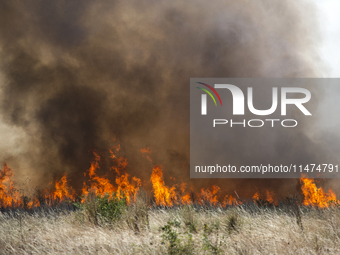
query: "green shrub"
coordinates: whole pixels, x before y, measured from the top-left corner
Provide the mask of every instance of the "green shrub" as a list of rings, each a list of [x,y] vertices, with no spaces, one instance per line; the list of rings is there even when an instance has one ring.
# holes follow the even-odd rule
[[[172,221],[170,221],[164,226],[159,229],[163,232],[162,236],[163,240],[163,244],[167,242],[168,242],[168,254],[172,255],[179,254],[185,254],[187,255],[194,254],[194,244],[192,239],[192,235],[189,233],[185,232],[186,236],[186,240],[182,243],[181,239],[180,238],[180,234],[172,227],[179,228],[180,226],[180,222],[176,220]]]
[[[115,196],[114,192],[111,197],[107,194],[103,197],[97,195],[93,192],[90,192],[85,198],[84,203],[75,203],[74,205],[80,209],[81,209],[83,213],[87,216],[88,220],[98,226],[101,223],[112,223],[117,221],[121,218],[127,207],[127,203],[125,198],[120,199]]]
[[[221,247],[225,244],[223,240],[222,241],[219,235],[219,222],[212,224],[211,228],[208,224],[204,224],[203,236],[202,241],[203,241],[202,246],[202,250],[205,251],[209,252],[211,254],[222,254],[223,249]]]
[[[98,203],[98,214],[105,220],[111,222],[119,220],[122,216],[123,213],[126,209],[127,203],[125,198],[121,199],[116,198],[114,193],[112,196],[113,198],[109,199],[109,195],[107,193],[104,197],[100,197],[100,196],[97,197]]]

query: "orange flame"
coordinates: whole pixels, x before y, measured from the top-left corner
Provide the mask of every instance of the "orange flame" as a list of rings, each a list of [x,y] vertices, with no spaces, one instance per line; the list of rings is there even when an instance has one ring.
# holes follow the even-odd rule
[[[5,207],[12,207],[12,206],[21,204],[21,197],[18,191],[14,188],[14,184],[12,178],[13,174],[11,169],[12,168],[8,167],[7,163],[3,163],[3,169],[0,170],[0,208]]]
[[[111,147],[110,152],[110,157],[113,161],[114,164],[115,162],[115,166],[112,166],[111,170],[115,171],[118,174],[120,174],[122,170],[126,168],[128,163],[127,164],[127,159],[123,157],[118,157],[117,155],[120,149],[120,145],[115,146]]]
[[[90,177],[90,189],[94,191],[96,195],[98,195],[105,196],[103,195],[108,194],[112,197],[112,193],[116,191],[116,188],[111,184],[109,180],[103,177],[101,177],[97,176],[96,172],[100,167],[99,168],[100,156],[95,152],[93,152],[94,156],[94,160],[91,163],[91,165],[88,171],[89,179]],[[88,194],[87,189],[85,192],[84,188],[88,188],[84,182],[83,189],[83,195],[87,195]]]
[[[258,192],[256,192],[253,196],[253,198],[252,196],[253,201],[257,201],[261,198],[260,197]]]
[[[211,203],[210,204],[215,206],[219,202],[216,194],[220,191],[220,188],[218,186],[214,185],[213,185],[210,190],[208,189],[204,190],[206,189],[202,188],[200,193],[198,195],[198,203],[200,204],[204,204],[207,202]]]
[[[191,196],[190,193],[185,193],[186,187],[187,184],[185,183],[181,183],[180,185],[180,189],[182,194],[181,198],[181,202],[183,205],[187,205],[192,204]]]
[[[303,204],[307,206],[316,206],[322,208],[328,207],[333,204],[338,204],[338,200],[336,198],[336,194],[335,196],[334,192],[330,189],[327,194],[322,188],[317,188],[315,183],[313,179],[303,178],[301,178],[300,181],[302,185],[302,187],[301,187],[304,197],[304,199]]]
[[[66,174],[64,174],[64,175],[58,183],[56,180],[55,185],[55,190],[53,194],[53,198],[62,200],[69,199],[74,200],[74,195],[75,191],[72,188],[68,187],[67,182]]]
[[[270,203],[270,204],[274,204],[277,205],[277,203],[274,199],[273,196],[274,198],[274,192],[271,192],[267,190],[266,193],[266,201]]]
[[[144,148],[140,149],[140,151],[143,155],[144,156],[150,161],[152,161],[152,160],[149,154],[151,154],[151,152],[152,152],[150,148],[148,147],[149,148]]]
[[[90,185],[90,189],[94,191],[96,195],[103,197],[108,193],[110,200],[115,191],[115,197],[120,199],[125,198],[128,204],[135,200],[135,197],[141,185],[141,180],[135,177],[129,178],[130,175],[126,173],[121,175],[122,170],[126,168],[127,164],[127,160],[123,157],[119,157],[114,153],[119,151],[120,147],[117,146],[110,149],[111,157],[115,165],[111,168],[117,175],[115,179],[117,186],[113,185],[110,180],[104,177],[99,177],[96,172],[100,169],[99,163],[100,161],[100,156],[94,152],[94,159],[91,163],[91,166],[88,171]],[[85,182],[83,185],[82,191],[83,197],[82,202],[84,202],[85,198],[88,194],[88,187]]]
[[[82,203],[89,194],[90,189],[94,191],[96,195],[102,197],[108,194],[110,200],[114,197],[120,199],[126,199],[128,204],[135,202],[136,196],[142,184],[141,179],[130,175],[126,171],[128,163],[126,158],[118,156],[121,147],[118,145],[110,148],[112,163],[111,171],[104,176],[99,176],[100,164],[101,158],[98,153],[93,152],[94,156],[89,169],[83,175],[89,179],[84,182],[81,191],[83,196]],[[185,205],[196,203],[203,205],[208,204],[214,206],[220,205],[224,207],[229,206],[239,206],[242,202],[235,191],[237,198],[226,194],[222,200],[219,196],[221,190],[219,186],[214,185],[209,188],[202,188],[199,193],[194,194],[192,186],[187,191],[187,183],[182,182],[169,187],[165,183],[161,166],[154,166],[150,180],[152,184],[152,188],[156,205],[164,206]],[[29,198],[21,194],[14,186],[13,173],[10,167],[5,162],[0,172],[0,209],[3,208],[22,206],[26,208],[31,208],[40,206],[40,197]],[[340,202],[337,199],[335,193],[330,189],[327,193],[321,188],[317,188],[314,179],[300,178],[301,187],[304,198],[303,204],[307,206],[313,206],[321,208],[332,206],[339,206]],[[63,201],[76,201],[76,192],[69,184],[65,173],[59,181],[55,181],[53,187],[44,191],[45,203],[53,205]],[[278,205],[278,200],[275,199],[275,194],[267,189],[264,200],[258,191],[253,195],[252,200],[261,204],[265,204]],[[140,150],[151,161],[149,157],[151,151],[148,147]],[[170,177],[173,182],[176,182],[176,178]]]
[[[174,201],[177,201],[177,196],[176,191],[174,186],[170,188],[166,186],[165,187],[165,183],[163,179],[163,174],[160,166],[155,166],[152,173],[151,178],[152,185],[153,187],[154,195],[156,202],[157,205],[169,206],[173,206]]]
[[[231,195],[225,195],[224,199],[222,203],[222,206],[225,207],[228,205],[230,206],[235,205],[233,206],[237,205],[241,205],[242,203],[242,201],[240,201],[235,198]]]
[[[141,181],[139,178],[133,177],[132,176],[132,181],[129,181],[129,174],[126,173],[126,174],[120,176],[116,178],[116,184],[118,185],[117,192],[116,196],[119,198],[123,198],[125,195],[128,204],[132,203],[131,198],[134,202],[139,189],[139,188],[141,185]]]

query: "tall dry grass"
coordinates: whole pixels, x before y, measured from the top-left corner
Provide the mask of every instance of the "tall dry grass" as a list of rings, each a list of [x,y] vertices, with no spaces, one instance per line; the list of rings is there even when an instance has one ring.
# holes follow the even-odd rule
[[[340,254],[340,208],[321,209],[285,206],[273,207],[259,206],[253,203],[236,207],[222,208],[191,206],[183,206],[175,208],[151,208],[147,206],[148,198],[146,194],[140,194],[135,204],[127,207],[126,211],[119,221],[108,223],[99,224],[88,219],[79,217],[79,211],[75,211],[54,209],[29,212],[22,210],[15,210],[0,214],[0,254],[181,254]]]

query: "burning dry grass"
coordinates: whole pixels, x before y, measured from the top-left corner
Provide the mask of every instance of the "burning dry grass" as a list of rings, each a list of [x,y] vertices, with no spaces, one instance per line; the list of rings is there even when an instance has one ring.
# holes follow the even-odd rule
[[[301,178],[301,195],[281,201],[270,190],[263,194],[256,192],[250,201],[246,201],[231,195],[220,196],[221,187],[214,185],[209,188],[202,188],[197,194],[188,189],[186,182],[168,186],[164,178],[161,166],[154,166],[149,180],[153,190],[145,191],[141,180],[125,172],[127,163],[125,158],[117,156],[120,147],[112,147],[111,156],[114,163],[111,172],[115,173],[115,179],[99,175],[100,157],[96,152],[89,168],[84,174],[86,180],[80,193],[74,190],[68,183],[67,175],[63,175],[61,179],[50,183],[50,188],[29,196],[17,189],[12,179],[13,172],[6,163],[0,171],[0,254],[326,254],[340,254],[340,204],[332,190],[326,191],[316,185],[313,179]]]
[[[100,168],[100,156],[95,152],[90,168],[83,173],[87,180],[83,182],[83,187],[80,192],[73,189],[68,183],[66,172],[60,179],[49,183],[49,187],[44,190],[37,191],[33,191],[31,186],[30,196],[16,188],[12,179],[13,173],[12,169],[5,163],[0,171],[0,209],[3,210],[17,208],[37,208],[45,204],[52,206],[68,201],[70,203],[77,202],[81,196],[81,203],[85,202],[90,191],[96,196],[104,197],[108,195],[110,199],[125,199],[128,205],[136,202],[136,196],[144,187],[147,183],[136,177],[129,175],[126,171],[127,161],[124,157],[119,157],[113,151],[118,152],[120,147],[117,146],[110,149],[111,157],[115,165],[110,168],[115,173],[114,178],[108,178],[106,175],[100,176],[96,173]],[[201,205],[221,205],[224,207],[231,205],[240,205],[243,203],[235,191],[237,198],[230,195],[220,196],[223,191],[219,186],[213,185],[209,188],[203,188],[195,194],[191,186],[189,190],[186,183],[182,182],[167,186],[164,179],[161,166],[155,165],[150,178],[150,182],[152,185],[152,198],[156,205],[170,207],[184,205],[188,205],[197,203]],[[308,206],[323,208],[331,206],[339,206],[340,203],[335,194],[330,188],[328,192],[321,187],[317,187],[314,179],[300,178],[301,192],[304,198],[302,204]],[[274,192],[267,190],[265,194],[261,194],[257,192],[252,197],[253,201],[263,204],[278,205],[279,201],[275,196]]]
[[[296,209],[300,211],[303,228],[297,223],[297,216],[293,209],[288,209],[284,206],[276,207],[259,207],[255,204],[248,204],[237,207],[230,207],[226,209],[213,207],[181,207],[168,209],[156,208],[148,210],[149,226],[135,230],[125,218],[111,225],[95,225],[88,221],[79,221],[77,212],[70,212],[66,210],[55,210],[47,212],[40,211],[32,214],[22,211],[0,214],[0,254],[7,254],[149,254],[166,254],[172,251],[196,254],[340,254],[340,209],[335,207],[324,209],[319,209],[302,206]],[[174,237],[173,242],[175,246],[169,249],[171,240],[163,237]],[[168,233],[163,229],[168,226]],[[188,227],[192,224],[195,229]]]

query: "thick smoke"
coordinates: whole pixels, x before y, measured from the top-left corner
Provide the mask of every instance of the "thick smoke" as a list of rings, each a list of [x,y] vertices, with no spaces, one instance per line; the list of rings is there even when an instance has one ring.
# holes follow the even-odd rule
[[[163,164],[165,176],[187,181],[198,187],[217,184],[232,190],[247,186],[253,193],[254,187],[273,188],[278,191],[296,190],[297,180],[193,180],[189,181],[189,78],[195,77],[318,77],[315,65],[318,61],[315,50],[317,39],[317,27],[313,8],[308,1],[235,1],[229,0],[208,2],[203,0],[187,1],[136,1],[20,1],[0,1],[0,51],[1,113],[2,123],[0,127],[1,148],[0,160],[6,160],[15,170],[20,181],[27,177],[31,178],[34,184],[42,186],[67,171],[73,187],[79,188],[82,184],[83,173],[89,166],[93,150],[98,151],[105,159],[114,137],[121,146],[121,155],[128,157],[129,172],[148,181],[154,164]],[[152,164],[141,155],[140,148],[152,148]],[[295,144],[309,144],[308,136],[299,136]],[[111,163],[103,161],[103,170],[107,169]]]

